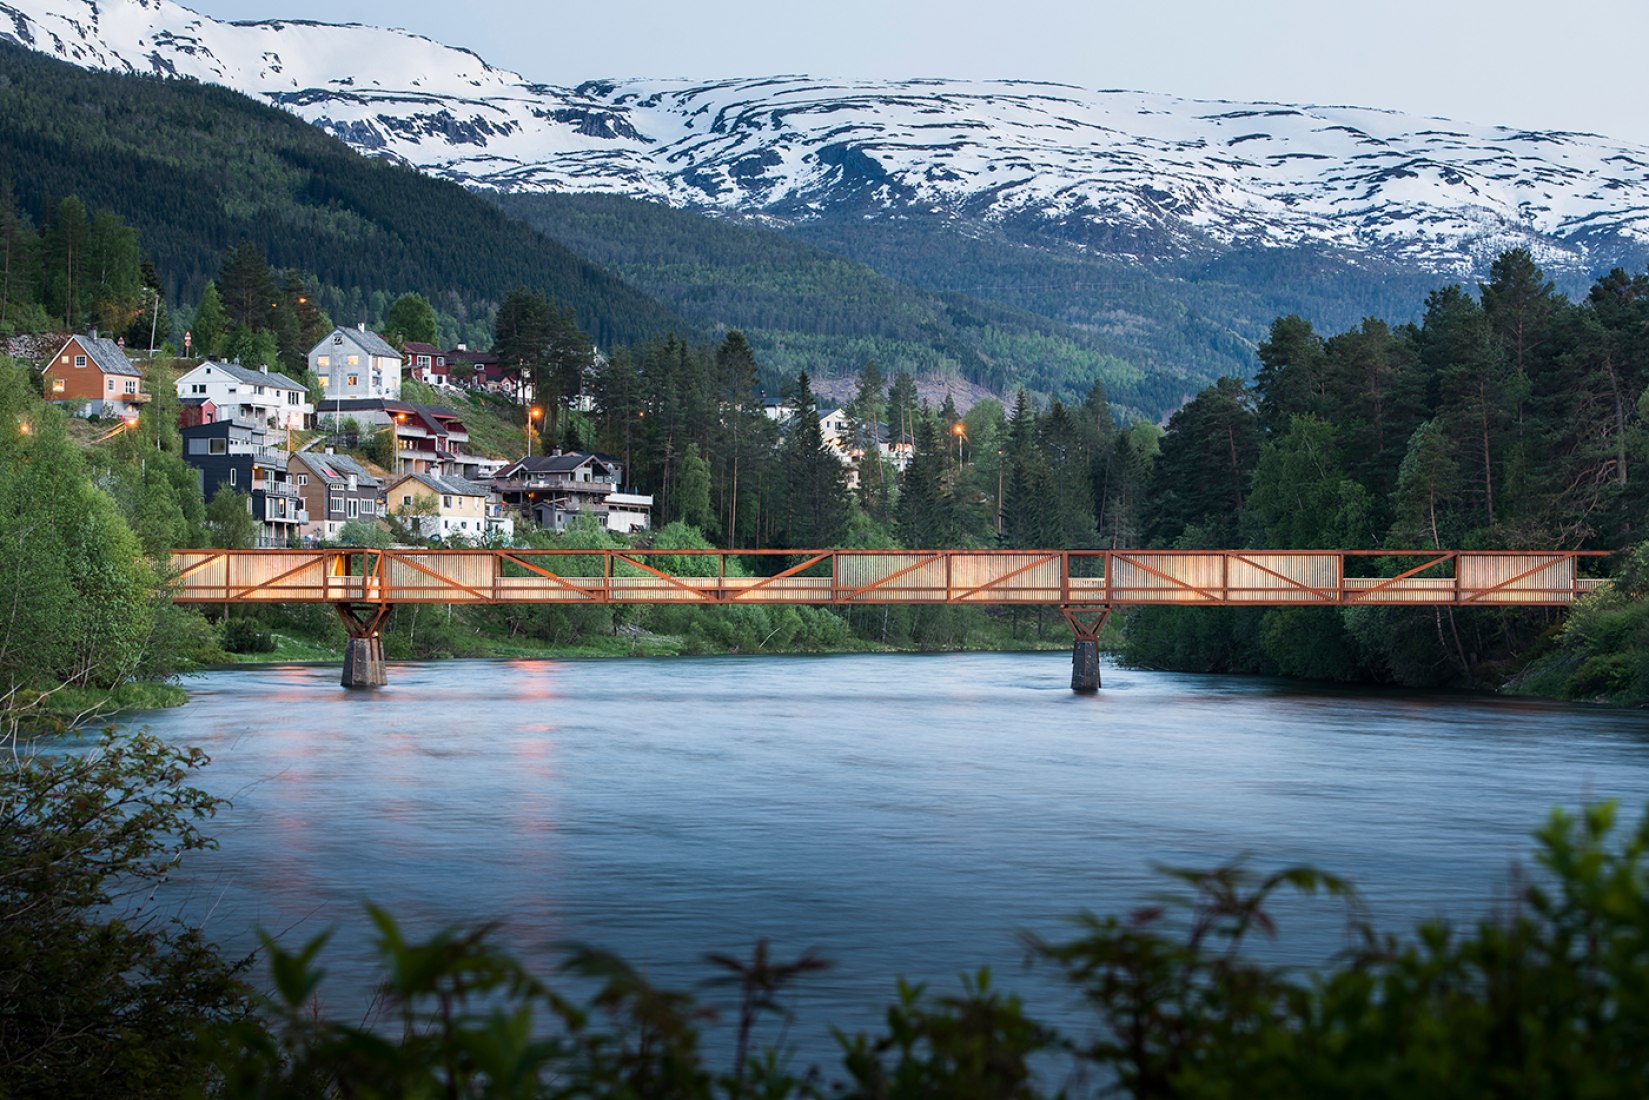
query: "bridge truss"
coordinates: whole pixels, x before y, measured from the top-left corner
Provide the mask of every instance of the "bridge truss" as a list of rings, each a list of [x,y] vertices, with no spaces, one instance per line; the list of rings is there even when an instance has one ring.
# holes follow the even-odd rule
[[[1602,582],[1580,575],[1580,563],[1598,551],[1012,550],[686,550],[372,549],[342,548],[315,550],[190,550],[174,552],[176,602],[384,604],[732,604],[951,604],[1113,607],[1136,605],[1224,606],[1347,605],[1566,606]]]
[[[347,687],[377,686],[387,681],[379,632],[389,612],[397,604],[551,604],[555,605],[674,604],[721,606],[736,604],[1058,606],[1074,633],[1072,688],[1086,692],[1099,688],[1098,635],[1114,608],[1129,606],[1565,606],[1604,582],[1581,574],[1581,562],[1598,551],[1063,550],[690,550],[384,549],[340,548],[315,550],[187,550],[174,552],[174,601],[223,603],[326,603],[335,606],[350,635],[342,680]]]

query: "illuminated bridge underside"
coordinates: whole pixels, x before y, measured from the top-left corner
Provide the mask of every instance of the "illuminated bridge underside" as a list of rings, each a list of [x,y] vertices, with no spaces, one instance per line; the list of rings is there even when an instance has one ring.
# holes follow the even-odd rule
[[[1589,552],[1339,551],[1131,551],[856,550],[714,551],[413,550],[177,551],[175,600],[182,602],[308,602],[341,605],[419,603],[458,604],[922,604],[1051,605],[1071,609],[1150,605],[1213,606],[1346,605],[1566,606],[1602,582],[1579,576],[1579,563]],[[728,576],[769,571],[777,556],[785,567],[768,576]]]

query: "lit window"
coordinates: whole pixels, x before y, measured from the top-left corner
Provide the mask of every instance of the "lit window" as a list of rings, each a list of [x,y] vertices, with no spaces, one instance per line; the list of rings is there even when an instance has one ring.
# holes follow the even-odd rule
[[[61,393],[65,391],[66,385],[64,378],[54,378],[52,384],[53,393]]]
[[[359,385],[359,376],[355,374],[351,374],[347,376],[347,385],[351,387],[355,387]]]
[[[359,356],[351,354],[352,355],[347,356],[347,364],[350,366],[357,366],[359,363]]]
[[[328,367],[330,364],[330,357],[323,355],[317,357],[317,365],[320,367]]]

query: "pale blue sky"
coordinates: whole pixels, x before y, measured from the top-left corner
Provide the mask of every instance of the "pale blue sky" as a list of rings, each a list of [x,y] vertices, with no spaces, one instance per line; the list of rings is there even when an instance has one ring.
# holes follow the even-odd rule
[[[571,84],[594,77],[648,76],[729,77],[793,73],[842,78],[952,77],[1041,79],[1097,88],[1130,88],[1194,97],[1351,104],[1521,127],[1587,130],[1649,145],[1643,53],[1649,40],[1649,4],[1641,0],[1598,0],[1570,5],[1524,0],[1385,0],[1373,4],[1332,0],[915,0],[836,0],[827,4],[740,0],[402,0],[180,0],[217,19],[299,18],[396,26],[471,49],[490,62],[544,83]]]

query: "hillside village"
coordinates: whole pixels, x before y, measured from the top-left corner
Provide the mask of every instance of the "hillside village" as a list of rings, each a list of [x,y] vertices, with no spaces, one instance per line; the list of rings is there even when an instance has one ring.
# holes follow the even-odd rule
[[[195,470],[205,501],[224,491],[241,494],[257,529],[255,547],[297,547],[391,537],[447,545],[508,545],[520,530],[562,531],[584,519],[622,536],[649,531],[655,497],[629,479],[623,459],[590,450],[531,452],[545,410],[536,404],[530,376],[500,364],[498,354],[407,340],[398,347],[364,325],[334,328],[308,351],[308,365],[320,392],[268,366],[213,359],[185,360],[173,372],[184,461]],[[145,388],[143,370],[118,340],[93,331],[69,336],[40,366],[42,394],[72,416],[108,427],[94,438],[106,440],[132,427],[154,395]],[[871,443],[889,467],[903,473],[914,450],[910,434],[857,426],[842,406],[832,406],[818,416],[824,446],[843,464],[846,487],[855,489],[861,460]],[[486,453],[475,447],[461,413],[446,404],[401,400],[403,383],[454,397],[484,395],[520,416],[523,451],[515,456]],[[786,431],[798,409],[783,400],[763,399],[762,413]],[[582,391],[562,399],[570,412],[590,413],[592,400]],[[366,445],[379,435],[388,437],[388,448]],[[365,456],[370,449],[385,459],[381,464]]]

